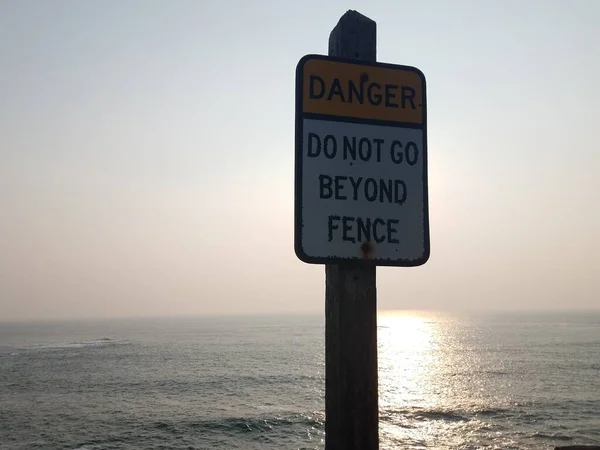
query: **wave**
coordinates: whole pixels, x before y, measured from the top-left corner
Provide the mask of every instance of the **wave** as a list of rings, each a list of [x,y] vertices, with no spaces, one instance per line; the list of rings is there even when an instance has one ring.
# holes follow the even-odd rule
[[[52,350],[71,349],[93,347],[102,347],[119,343],[115,339],[104,337],[98,339],[79,341],[48,343],[40,344],[29,347],[23,350]]]
[[[220,418],[192,419],[177,420],[164,418],[160,421],[139,423],[135,420],[129,423],[117,433],[113,433],[110,437],[96,433],[70,447],[76,450],[152,448],[186,449],[229,448],[251,448],[243,444],[253,443],[252,448],[295,448],[309,450],[302,444],[308,441],[320,442],[324,437],[324,418],[322,413],[298,413],[288,412],[283,415],[272,415],[259,417],[229,416]],[[291,445],[282,447],[283,442]],[[257,443],[261,443],[261,447],[257,447]]]
[[[402,422],[412,423],[422,421],[466,422],[482,416],[496,418],[505,416],[510,413],[508,409],[497,408],[485,409],[471,408],[463,410],[435,409],[431,409],[416,407],[411,408],[399,409],[384,409],[380,411],[380,419],[383,421],[388,421],[393,423]]]
[[[558,433],[553,434],[551,435],[537,432],[533,434],[530,437],[535,438],[553,440],[566,441],[570,441],[574,439],[572,436],[565,435]]]
[[[290,414],[282,416],[242,417],[227,417],[198,421],[181,422],[161,421],[153,423],[151,428],[174,434],[193,432],[216,432],[220,434],[233,435],[253,433],[260,434],[268,432],[295,433],[301,433],[302,431],[311,430],[316,434],[320,434],[324,433],[324,417],[321,412],[312,414]]]
[[[408,409],[392,409],[380,411],[380,420],[393,422],[397,422],[399,419],[404,420],[417,421],[428,420],[426,421],[437,420],[451,421],[453,422],[470,420],[467,416],[455,411],[428,409],[414,408]]]

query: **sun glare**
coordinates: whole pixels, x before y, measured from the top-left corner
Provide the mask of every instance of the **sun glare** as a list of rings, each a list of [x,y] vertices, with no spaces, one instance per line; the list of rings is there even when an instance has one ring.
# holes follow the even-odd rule
[[[439,323],[435,315],[429,312],[411,311],[387,311],[379,314],[378,319],[379,400],[381,433],[390,443],[401,442],[421,442],[424,436],[430,434],[431,430],[427,431],[415,426],[414,418],[411,412],[417,408],[421,410],[433,410],[443,401],[436,387],[435,379],[440,369],[438,346],[440,339]]]
[[[380,387],[380,403],[383,407],[400,408],[417,403],[431,408],[435,403],[427,391],[428,381],[436,370],[436,353],[438,340],[436,323],[431,313],[414,311],[391,311],[380,314],[378,318],[378,335]]]

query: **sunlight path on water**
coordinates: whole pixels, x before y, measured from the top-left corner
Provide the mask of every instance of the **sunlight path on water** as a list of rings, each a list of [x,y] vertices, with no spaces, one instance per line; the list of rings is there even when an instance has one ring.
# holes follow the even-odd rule
[[[466,374],[476,371],[478,362],[471,359],[468,351],[463,351],[464,340],[456,332],[456,318],[435,313],[415,311],[390,311],[381,313],[378,318],[379,381],[380,387],[380,429],[384,450],[400,444],[414,448],[432,447],[436,448],[455,447],[463,444],[470,434],[487,426],[474,415],[464,413],[485,409],[486,399],[482,398],[480,389],[469,384],[467,375],[463,388],[456,390],[456,375]],[[453,437],[452,442],[447,441],[449,436]]]

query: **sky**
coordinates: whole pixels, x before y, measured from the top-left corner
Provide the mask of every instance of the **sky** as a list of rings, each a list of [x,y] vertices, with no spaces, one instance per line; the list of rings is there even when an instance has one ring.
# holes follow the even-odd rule
[[[594,1],[353,1],[170,1],[144,0],[66,1],[0,0],[0,320],[217,314],[324,313],[325,266],[304,264],[296,258],[293,246],[295,67],[305,54],[327,54],[328,35],[344,12],[353,8],[377,22],[377,61],[416,66],[427,78],[429,200],[431,257],[425,265],[413,268],[377,268],[378,309],[497,310],[600,309],[600,87],[600,2]]]

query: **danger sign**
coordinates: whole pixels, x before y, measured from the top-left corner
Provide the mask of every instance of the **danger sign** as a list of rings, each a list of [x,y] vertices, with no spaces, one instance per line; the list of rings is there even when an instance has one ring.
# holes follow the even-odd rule
[[[297,65],[296,86],[295,251],[303,262],[329,264],[351,260],[368,259],[378,265],[399,266],[417,266],[426,262],[429,255],[429,239],[427,185],[427,158],[425,80],[423,74],[413,67],[355,61],[308,54]]]

